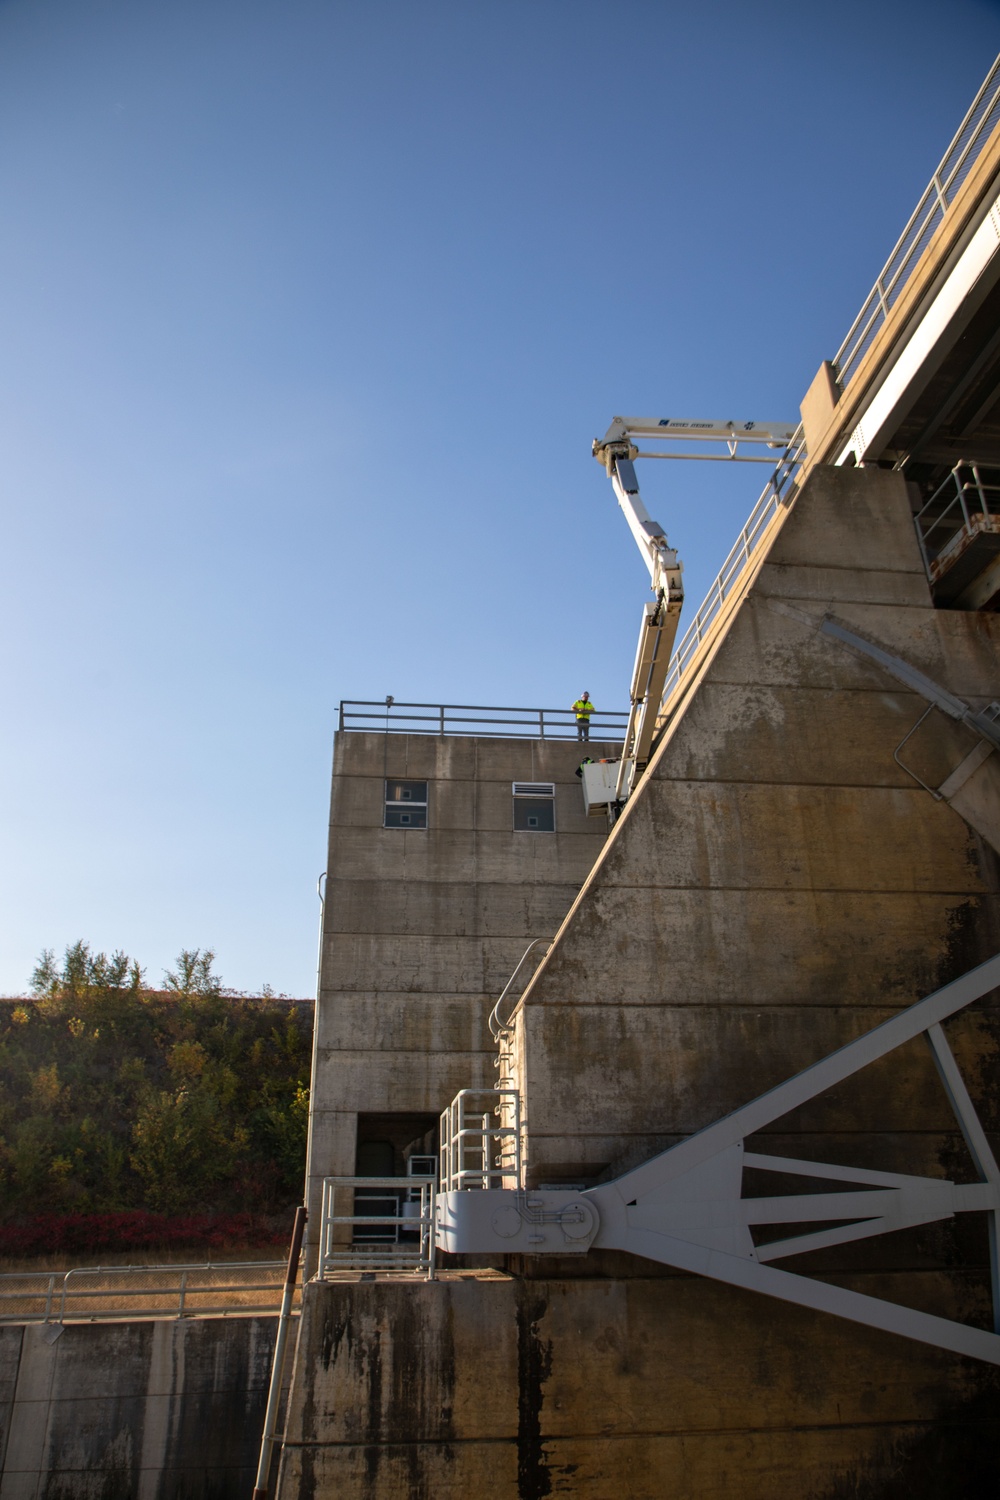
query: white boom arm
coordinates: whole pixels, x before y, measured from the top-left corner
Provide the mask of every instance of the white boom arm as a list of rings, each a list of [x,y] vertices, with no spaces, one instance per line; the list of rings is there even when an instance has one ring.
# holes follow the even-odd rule
[[[627,457],[615,457],[610,471],[614,492],[634,538],[642,553],[651,577],[651,586],[655,592],[668,596],[679,584],[680,565],[675,550],[670,548],[666,535],[659,523],[653,521],[640,498],[638,482],[633,463]]]
[[[657,714],[683,603],[682,565],[661,526],[651,519],[641,500],[634,465],[627,456],[615,456],[611,465],[612,486],[627,522],[647,565],[657,602],[645,606],[630,690],[630,714],[616,788],[618,801],[627,796],[632,781],[646,766],[653,737]]]
[[[620,417],[615,417],[603,439],[594,439],[592,453],[605,468],[628,525],[649,570],[656,603],[645,607],[630,692],[631,708],[616,789],[616,800],[623,801],[648,760],[683,601],[682,566],[662,527],[651,518],[641,500],[633,461],[637,458],[691,458],[775,464],[775,457],[741,452],[740,447],[750,444],[785,450],[797,430],[789,424]],[[725,452],[709,453],[642,451],[632,439],[709,442],[724,446]]]
[[[761,462],[773,465],[774,459],[766,455],[741,453],[740,448],[748,445],[764,445],[773,450],[787,448],[797,430],[794,425],[748,421],[660,419],[616,416],[603,439],[595,439],[592,451],[612,477],[612,461],[619,456],[628,457],[688,459],[695,458],[719,461]],[[639,451],[632,439],[662,441],[691,441],[723,445],[727,451],[694,454],[687,452]]]

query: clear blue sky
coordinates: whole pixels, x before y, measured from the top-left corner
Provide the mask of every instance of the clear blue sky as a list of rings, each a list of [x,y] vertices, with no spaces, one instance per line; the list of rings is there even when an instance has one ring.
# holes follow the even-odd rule
[[[588,687],[598,706],[623,708],[647,576],[589,445],[616,413],[791,420],[820,361],[834,352],[1000,46],[1000,7],[985,0],[679,4],[641,0],[0,0],[0,435],[4,576],[0,993],[23,991],[38,951],[82,938],[136,955],[156,982],[182,946],[212,946],[230,986],[312,994],[332,736],[340,698],[563,706]],[[760,489],[757,469],[659,464],[643,489],[685,562],[689,607],[695,609]]]

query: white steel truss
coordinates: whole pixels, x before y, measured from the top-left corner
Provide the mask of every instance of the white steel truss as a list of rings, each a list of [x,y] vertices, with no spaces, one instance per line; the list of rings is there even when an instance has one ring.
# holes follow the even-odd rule
[[[437,1241],[446,1250],[567,1254],[594,1248],[616,1249],[1000,1365],[1000,1171],[940,1023],[1000,986],[1000,954],[980,966],[719,1121],[612,1182],[579,1192],[556,1190],[442,1194]],[[942,1178],[882,1172],[746,1151],[747,1138],[921,1034],[926,1038],[979,1179],[963,1185]],[[769,1262],[788,1256],[948,1218],[969,1211],[986,1212],[989,1225],[994,1327],[992,1332],[779,1269]],[[744,1198],[743,1167],[847,1184],[842,1191]],[[755,1246],[750,1226],[783,1224],[825,1226]]]

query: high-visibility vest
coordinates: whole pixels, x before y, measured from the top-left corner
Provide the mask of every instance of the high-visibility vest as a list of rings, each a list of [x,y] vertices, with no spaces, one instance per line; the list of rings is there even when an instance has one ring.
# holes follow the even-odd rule
[[[577,701],[571,706],[578,720],[587,721],[594,708],[592,701],[582,699]]]

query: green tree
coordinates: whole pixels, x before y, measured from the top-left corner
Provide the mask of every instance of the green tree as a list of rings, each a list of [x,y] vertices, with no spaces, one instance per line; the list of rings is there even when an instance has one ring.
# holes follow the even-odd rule
[[[161,1212],[175,1212],[204,1203],[212,1188],[223,1178],[231,1175],[249,1140],[247,1129],[224,1117],[214,1097],[201,1088],[181,1088],[175,1092],[151,1090],[142,1102],[132,1133],[131,1165],[142,1180],[148,1206]]]
[[[312,1008],[284,997],[252,998],[225,991],[213,968],[213,950],[183,950],[166,993],[146,989],[140,966],[119,950],[109,957],[82,941],[69,945],[60,961],[50,949],[41,954],[32,976],[33,1000],[0,1000],[0,1220],[51,1212],[150,1208],[169,1213],[246,1210],[272,1212],[299,1200],[304,1166]]]
[[[263,1124],[269,1138],[271,1154],[280,1170],[283,1185],[288,1189],[297,1183],[305,1157],[308,1127],[310,1095],[309,1088],[303,1083],[298,1083],[291,1096],[267,1103],[263,1111]]]
[[[38,998],[54,994],[58,987],[60,978],[59,971],[56,964],[54,950],[48,949],[43,949],[30,980],[31,993]]]
[[[38,999],[87,999],[96,993],[121,992],[127,990],[137,994],[142,988],[144,973],[139,964],[121,950],[116,950],[109,959],[104,952],[94,954],[86,941],[80,940],[66,947],[61,969],[57,966],[53,949],[44,949],[31,976],[31,991]]]
[[[182,950],[176,961],[177,971],[165,971],[164,980],[166,990],[186,998],[201,997],[216,997],[222,993],[222,981],[211,971],[216,955],[212,949],[196,950]]]

